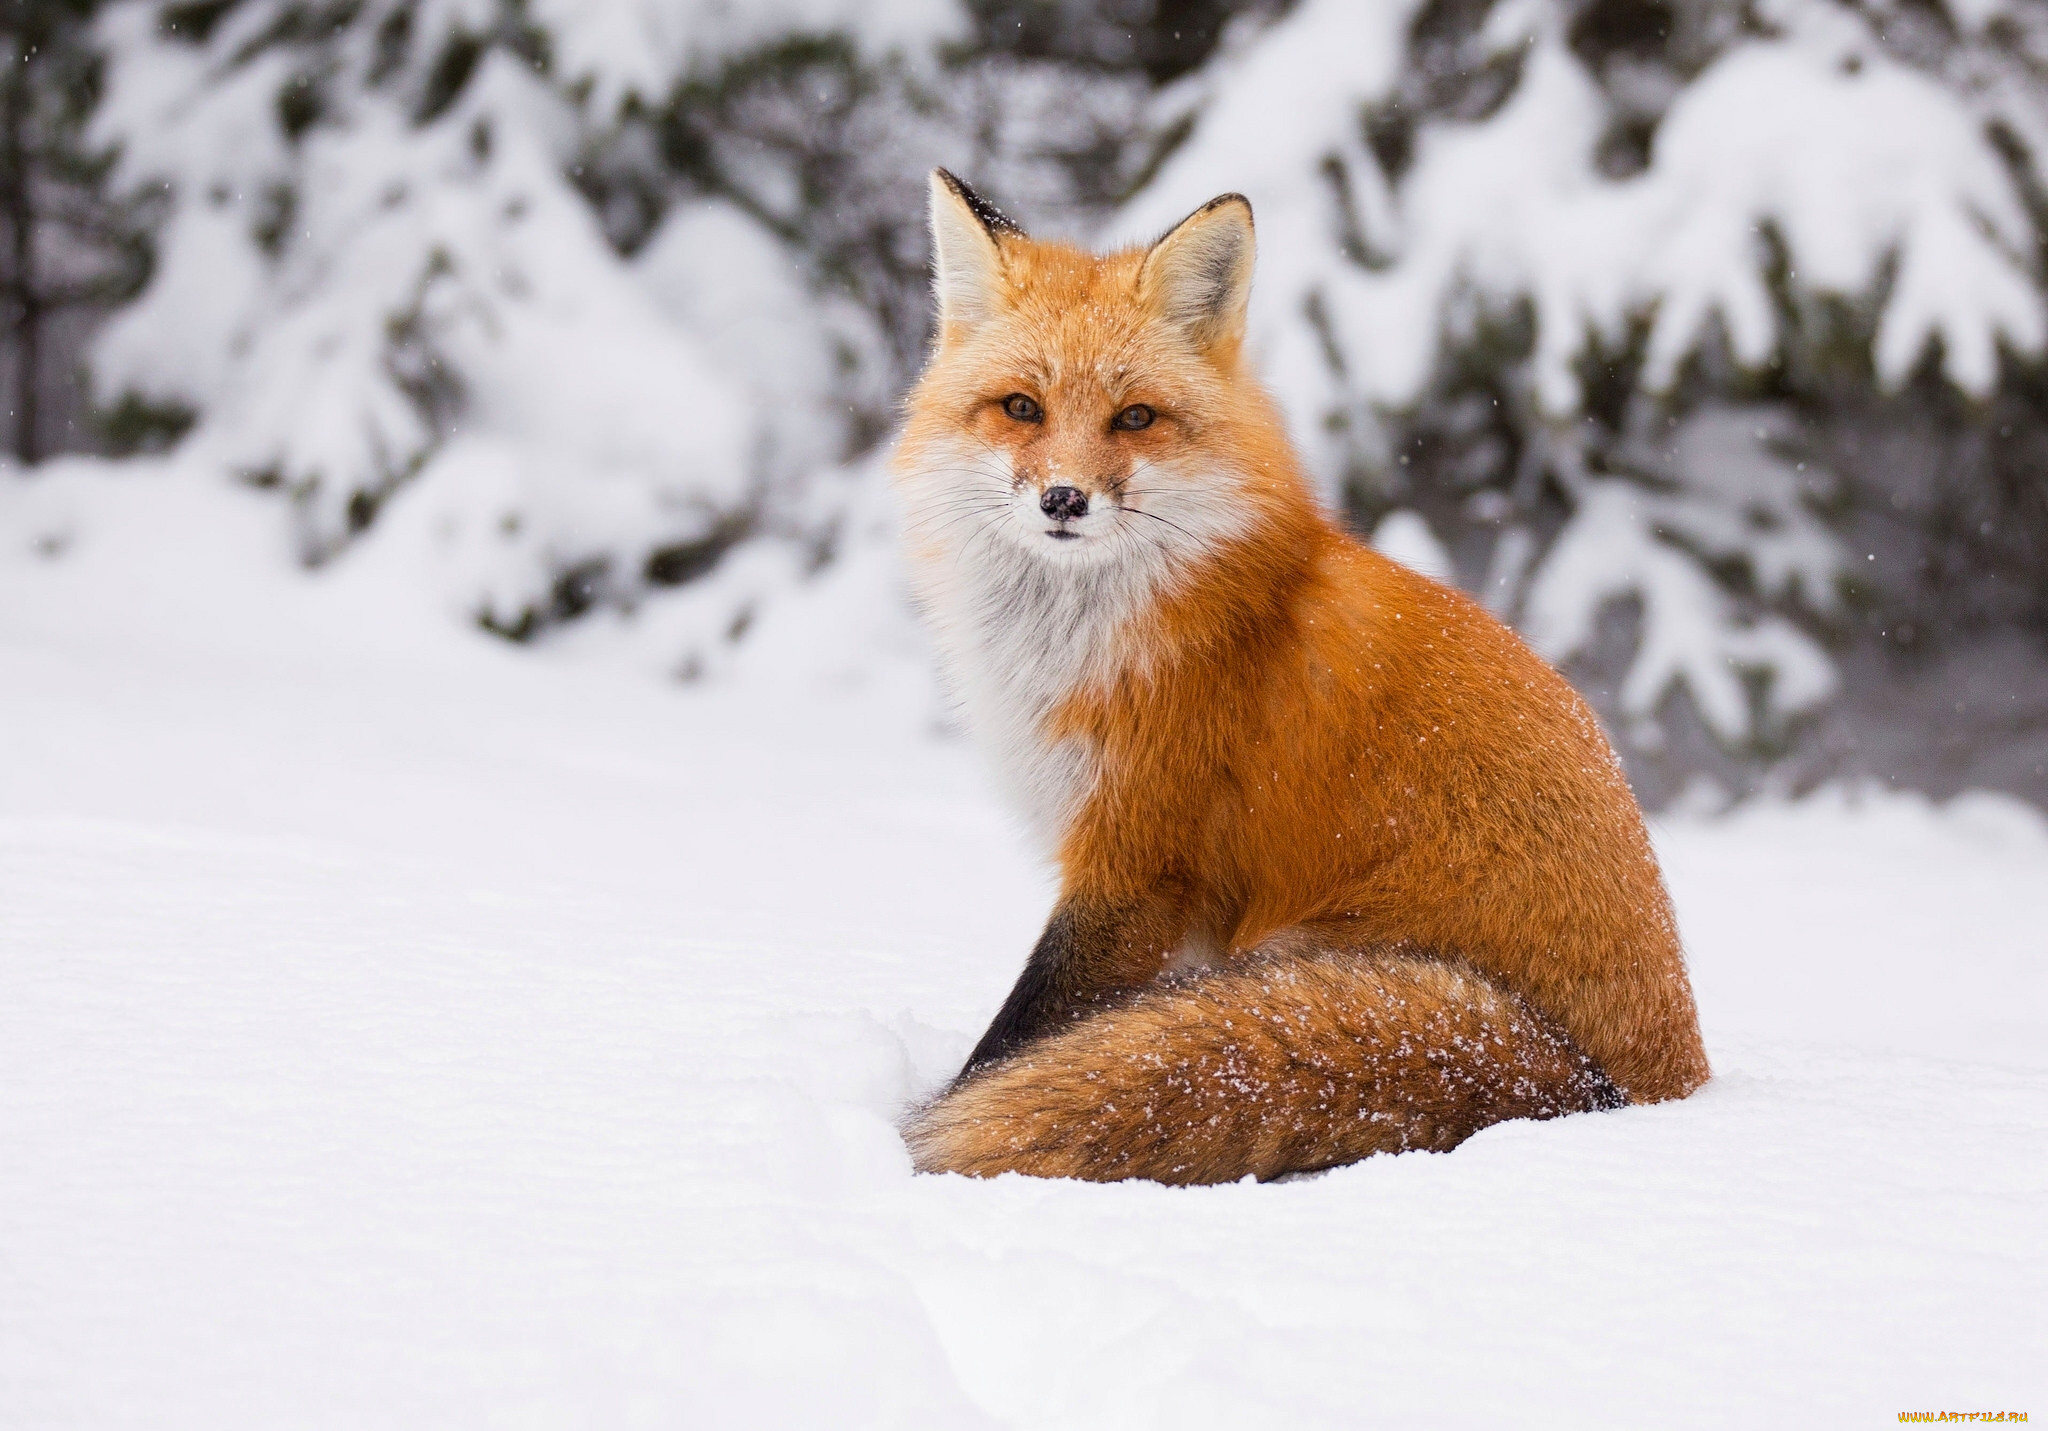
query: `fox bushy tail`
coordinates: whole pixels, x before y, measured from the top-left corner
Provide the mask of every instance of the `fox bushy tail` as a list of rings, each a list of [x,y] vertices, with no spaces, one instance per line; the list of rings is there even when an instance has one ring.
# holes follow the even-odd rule
[[[988,1176],[1008,1172],[1103,1181],[1138,1178],[1173,1184],[1213,1183],[1334,1167],[1380,1152],[1450,1149],[1490,1123],[1619,1107],[1627,1100],[1598,1066],[1524,1000],[1466,964],[1403,952],[1374,954],[1329,950],[1268,958],[1155,987],[1033,1042],[999,1062],[976,1069],[911,1117],[904,1131],[918,1169]]]

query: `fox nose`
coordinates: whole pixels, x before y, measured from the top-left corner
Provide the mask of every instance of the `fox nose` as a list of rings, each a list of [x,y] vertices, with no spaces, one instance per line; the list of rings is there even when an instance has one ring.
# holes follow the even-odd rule
[[[1041,497],[1040,508],[1047,516],[1057,520],[1077,519],[1085,516],[1088,510],[1089,500],[1086,494],[1074,486],[1060,485],[1046,489]]]

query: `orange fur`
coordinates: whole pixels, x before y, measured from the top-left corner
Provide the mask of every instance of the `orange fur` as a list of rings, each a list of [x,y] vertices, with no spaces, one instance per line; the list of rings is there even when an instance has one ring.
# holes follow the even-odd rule
[[[1541,1119],[1620,1105],[1619,1091],[1566,1036],[1510,994],[1467,968],[1409,954],[1362,958],[1324,951],[1280,959],[1262,959],[1186,982],[1160,986],[1076,1023],[977,1073],[912,1121],[906,1135],[920,1166],[984,1175],[1009,1171],[1101,1181],[1135,1177],[1173,1184],[1209,1183],[1322,1169],[1381,1152],[1449,1150],[1481,1127],[1512,1118]]]
[[[1635,801],[1593,715],[1567,683],[1479,605],[1362,547],[1322,511],[1242,347],[1242,296],[1223,281],[1240,225],[1247,283],[1251,219],[1241,200],[1209,206],[1158,245],[1099,256],[988,225],[985,249],[935,185],[945,309],[938,346],[912,401],[895,465],[908,503],[912,564],[956,666],[972,666],[1001,613],[956,617],[976,564],[996,555],[919,521],[959,483],[995,505],[1004,479],[1016,501],[998,510],[1003,562],[1039,561],[1031,503],[1054,482],[1084,490],[1102,519],[1083,540],[1047,544],[1047,584],[1088,576],[1106,592],[1139,591],[1133,615],[1105,624],[1069,682],[1029,722],[1026,775],[1040,784],[1071,766],[1069,798],[1046,800],[1045,833],[1062,870],[1061,911],[983,1052],[1021,1061],[972,1074],[920,1122],[926,1166],[1162,1175],[1177,1153],[1138,1156],[1139,1126],[1087,1160],[1003,1153],[1009,1133],[939,1139],[930,1128],[1018,1127],[987,1112],[991,1098],[1021,1097],[1058,1058],[1132,1065],[1161,1033],[1148,1002],[1095,1027],[1059,1028],[1179,967],[1242,967],[1246,959],[1351,959],[1353,984],[1385,983],[1385,950],[1425,950],[1494,985],[1514,1004],[1488,1004],[1539,1063],[1551,1056],[1520,1018],[1560,1027],[1633,1102],[1683,1097],[1709,1076],[1670,906]],[[1367,1084],[1380,1077],[1382,1112],[1411,1081],[1368,1060],[1347,1065]],[[1067,1095],[1043,1105],[1075,1123],[1075,1147],[1103,1136]],[[1157,414],[1142,432],[1114,427],[1116,413],[1139,402]],[[1021,392],[1041,407],[1037,421],[1014,420],[1003,399]],[[1149,576],[1115,585],[1105,575],[1143,554]],[[1221,1006],[1179,985],[1182,1011]],[[995,711],[1006,688],[995,670],[982,709]],[[1301,1154],[1320,1167],[1350,1143]]]

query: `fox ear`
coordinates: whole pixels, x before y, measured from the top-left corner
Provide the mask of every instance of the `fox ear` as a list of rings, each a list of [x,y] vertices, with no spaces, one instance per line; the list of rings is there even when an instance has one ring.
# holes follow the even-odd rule
[[[977,322],[991,311],[1001,283],[1003,266],[1000,239],[1023,236],[1020,228],[968,185],[944,169],[933,170],[929,187],[929,213],[934,255],[934,287],[942,324]]]
[[[1241,194],[1230,193],[1213,199],[1159,239],[1148,252],[1141,273],[1141,291],[1161,307],[1167,319],[1183,328],[1200,349],[1243,337],[1256,248],[1251,205]]]

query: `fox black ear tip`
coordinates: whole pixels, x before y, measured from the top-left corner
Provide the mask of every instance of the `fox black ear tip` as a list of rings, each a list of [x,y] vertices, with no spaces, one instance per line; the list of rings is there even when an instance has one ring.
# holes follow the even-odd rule
[[[932,169],[932,180],[935,185],[941,185],[972,214],[974,218],[992,238],[1023,235],[1022,228],[992,203],[964,181],[943,167]]]
[[[1209,212],[1217,209],[1234,205],[1243,209],[1247,222],[1253,221],[1253,210],[1250,201],[1244,194],[1233,191],[1219,195],[1203,206],[1202,212]]]

